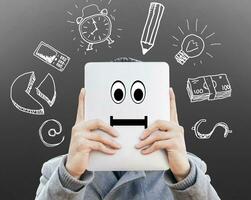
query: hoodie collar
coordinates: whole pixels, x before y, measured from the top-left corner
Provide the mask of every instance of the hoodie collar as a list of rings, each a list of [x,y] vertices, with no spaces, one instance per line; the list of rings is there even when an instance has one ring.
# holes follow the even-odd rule
[[[112,171],[95,171],[95,177],[93,183],[96,187],[98,191],[102,196],[103,198],[108,195],[109,195],[125,185],[125,184],[140,178],[145,178],[146,176],[145,172],[143,171],[127,171],[118,181],[115,175]]]

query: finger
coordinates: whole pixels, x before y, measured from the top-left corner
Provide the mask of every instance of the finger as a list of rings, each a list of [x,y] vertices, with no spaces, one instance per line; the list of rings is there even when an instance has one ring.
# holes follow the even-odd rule
[[[93,141],[91,141],[90,144],[91,149],[93,150],[102,152],[106,154],[113,154],[117,152],[117,151],[118,150],[109,148],[103,144],[99,142]]]
[[[142,154],[149,154],[162,149],[169,148],[167,147],[171,144],[171,140],[161,140],[163,141],[158,141],[154,143],[149,147],[142,150],[141,151]]]
[[[137,149],[144,148],[146,146],[153,144],[153,143],[158,141],[170,139],[174,137],[176,135],[172,132],[166,132],[158,131],[152,134],[148,137],[145,139],[141,141],[135,146]]]
[[[113,148],[117,148],[117,149],[121,148],[121,145],[115,141],[115,140],[102,137],[100,134],[94,133],[91,133],[85,137],[90,140],[99,142],[109,146]]]
[[[146,129],[144,131],[140,137],[141,140],[145,139],[147,137],[152,133],[156,131],[167,131],[172,129],[175,128],[174,124],[171,122],[162,120],[158,120],[152,124]]]
[[[178,119],[177,110],[176,103],[175,94],[173,90],[173,88],[170,88],[169,92],[170,94],[170,120],[174,122],[178,123]]]
[[[84,120],[84,114],[85,108],[84,110],[85,96],[85,90],[86,89],[82,88],[79,95],[78,106],[76,119],[76,123],[78,123],[83,120]]]
[[[83,128],[85,128],[91,131],[98,130],[98,129],[103,131],[108,134],[114,137],[117,137],[119,135],[117,131],[112,127],[106,123],[101,120],[95,119],[97,120],[91,120],[84,122],[83,123]]]

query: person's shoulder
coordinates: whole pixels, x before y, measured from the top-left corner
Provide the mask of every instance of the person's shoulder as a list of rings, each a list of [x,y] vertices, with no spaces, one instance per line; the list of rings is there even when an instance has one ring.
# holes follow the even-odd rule
[[[51,175],[60,164],[66,157],[66,155],[62,155],[52,158],[44,163],[41,170],[42,174],[48,177],[49,176]]]

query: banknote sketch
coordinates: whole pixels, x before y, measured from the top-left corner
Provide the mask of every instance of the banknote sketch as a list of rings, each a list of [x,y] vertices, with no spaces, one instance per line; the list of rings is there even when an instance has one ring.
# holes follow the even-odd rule
[[[48,73],[44,79],[42,81],[36,88],[36,91],[37,95],[46,101],[51,108],[55,102],[56,98],[56,87],[54,79],[50,73]],[[51,94],[49,94],[48,90],[51,89]]]
[[[60,122],[54,119],[49,119],[42,123],[42,124],[39,129],[39,136],[42,143],[47,147],[54,147],[58,146],[64,141],[65,137],[66,136],[62,136],[62,138],[60,139],[57,138],[57,136],[60,136],[62,132],[62,126]],[[55,143],[49,142],[45,140],[46,137],[51,139],[55,139],[56,142]],[[54,123],[54,126],[57,126],[57,128],[51,128],[51,127]],[[43,130],[46,128],[46,125],[48,130],[46,131]],[[46,133],[48,135],[43,135]],[[48,127],[49,125],[49,129]]]
[[[208,120],[204,119],[200,119],[200,120],[196,122],[194,126],[192,128],[193,132],[194,130],[195,136],[199,139],[210,139],[212,135],[213,135],[216,129],[216,128],[220,127],[224,129],[224,138],[225,138],[230,134],[228,133],[232,133],[232,129],[231,131],[229,127],[225,122],[218,122],[213,128],[210,132],[211,133],[205,133],[207,134],[199,132],[199,128],[201,124],[206,122]]]
[[[35,74],[32,70],[31,72],[27,72],[20,75],[14,80],[10,88],[10,98],[13,104],[19,111],[30,114],[37,115],[44,115],[44,109],[42,105],[31,95],[31,91],[35,82],[36,79]]]
[[[215,32],[211,33],[207,33],[207,29],[208,25],[205,25],[201,31],[199,29],[198,19],[195,20],[195,24],[193,27],[191,23],[187,18],[186,21],[186,27],[182,29],[179,25],[178,28],[179,32],[176,36],[172,35],[171,37],[175,40],[175,42],[172,46],[176,48],[181,48],[175,56],[176,61],[181,65],[184,65],[187,61],[191,59],[193,62],[194,67],[197,63],[202,64],[203,60],[202,55],[204,54],[210,57],[210,58],[214,58],[213,57],[212,53],[210,53],[211,49],[211,47],[220,45],[222,44],[218,42],[214,42],[210,40],[215,34]],[[196,58],[197,60],[194,59]]]
[[[218,74],[216,75],[210,75],[202,76],[194,78],[188,78],[186,87],[188,95],[190,99],[191,103],[196,102],[200,102],[206,100],[210,101],[224,99],[232,96],[232,88],[226,74]]]
[[[64,71],[70,60],[70,57],[64,54],[48,44],[44,43],[46,42],[41,41],[38,46],[35,50],[33,54],[36,57],[46,63],[53,67],[61,72]]]
[[[145,55],[155,44],[156,36],[157,36],[160,24],[164,11],[165,7],[160,3],[155,2],[151,2],[150,5],[146,21],[144,27],[140,42],[142,50],[143,55]]]

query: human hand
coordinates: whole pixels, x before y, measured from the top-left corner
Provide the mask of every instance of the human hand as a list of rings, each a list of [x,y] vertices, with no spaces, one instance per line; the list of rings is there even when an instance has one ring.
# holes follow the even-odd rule
[[[109,139],[101,136],[93,131],[99,129],[114,137],[118,137],[118,133],[112,127],[100,120],[96,120],[84,121],[84,103],[85,91],[86,90],[82,89],[79,96],[78,110],[75,124],[72,129],[71,138],[67,159],[66,164],[66,168],[69,173],[74,177],[78,179],[84,173],[87,168],[89,159],[90,152],[94,150],[97,151],[104,152],[102,153],[113,155],[121,146],[113,139]]]
[[[163,149],[166,151],[169,165],[170,169],[174,175],[177,181],[183,180],[188,174],[190,170],[190,164],[188,160],[184,136],[184,131],[183,127],[179,125],[176,106],[175,95],[173,89],[170,88],[170,121],[159,120],[154,123],[147,128],[140,137],[141,141],[134,147],[141,149],[141,153],[145,155],[161,149]]]

